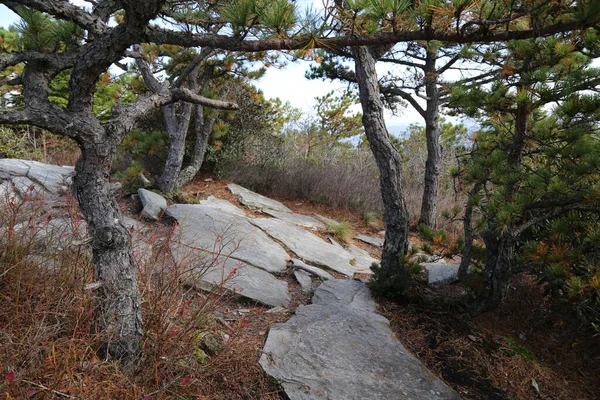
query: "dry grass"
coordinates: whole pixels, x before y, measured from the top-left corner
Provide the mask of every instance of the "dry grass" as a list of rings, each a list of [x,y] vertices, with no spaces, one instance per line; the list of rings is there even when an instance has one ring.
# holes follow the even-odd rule
[[[90,248],[76,244],[58,250],[51,246],[71,235],[73,240],[80,227],[70,226],[60,232],[44,233],[60,211],[44,208],[42,199],[23,202],[5,202],[0,213],[3,232],[0,265],[0,391],[9,399],[37,398],[122,399],[180,399],[184,398],[229,399],[280,399],[278,388],[266,378],[257,362],[267,328],[262,326],[263,336],[248,331],[248,324],[241,315],[226,322],[214,316],[217,310],[237,303],[220,285],[209,293],[193,290],[190,285],[181,285],[184,278],[189,278],[191,266],[206,265],[206,259],[192,253],[182,264],[174,264],[169,254],[170,242],[177,239],[168,226],[156,225],[157,232],[145,232],[144,238],[148,239],[153,251],[135,242],[145,328],[142,360],[135,369],[122,370],[117,362],[100,358],[95,351],[104,338],[96,331],[95,314],[96,301],[93,290],[86,289],[86,284],[94,281]],[[75,208],[70,207],[71,223],[76,226],[78,220]]]
[[[433,371],[441,377],[466,399],[559,399],[563,400],[580,399],[596,399],[600,390],[600,347],[597,339],[582,327],[581,323],[557,309],[555,305],[543,295],[542,290],[531,276],[518,275],[513,280],[510,296],[506,303],[497,310],[472,319],[459,308],[444,300],[444,293],[438,293],[418,304],[402,306],[388,302],[382,302],[382,311],[391,321],[392,328],[399,339]]]

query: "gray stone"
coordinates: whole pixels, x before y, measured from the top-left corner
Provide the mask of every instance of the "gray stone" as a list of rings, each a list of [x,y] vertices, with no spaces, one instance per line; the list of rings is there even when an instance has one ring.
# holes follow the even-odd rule
[[[263,212],[273,217],[287,221],[303,227],[310,228],[315,228],[324,229],[326,226],[314,218],[305,215],[293,213],[283,212],[274,210],[264,209]]]
[[[199,202],[200,205],[213,207],[222,210],[227,213],[238,215],[244,217],[247,215],[242,209],[238,207],[226,200],[219,199],[211,195],[206,199]]]
[[[12,182],[18,194],[23,198],[28,198],[30,199],[43,197],[45,195],[45,191],[43,187],[37,183],[26,177],[22,176],[16,176],[12,178]]]
[[[338,221],[331,219],[315,213],[315,214],[312,215],[317,219],[321,221],[326,225],[328,226],[335,227],[340,224]]]
[[[389,326],[389,321],[376,312],[376,305],[364,283],[352,280],[329,280],[316,289],[312,305],[298,307],[295,314],[286,323],[272,325],[259,362],[266,372],[281,383],[288,397],[292,400],[318,399],[339,400],[367,399],[372,400],[407,399],[461,399],[457,394],[429,371],[423,367],[419,360],[412,356],[395,337]]]
[[[10,201],[17,198],[18,196],[16,192],[14,191],[12,183],[9,181],[4,181],[0,182],[0,209],[6,205],[8,205]]]
[[[68,191],[68,187],[71,183],[71,177],[74,172],[74,167],[66,166],[61,166],[51,165],[33,161],[30,161],[30,168],[27,174],[28,177],[40,184],[49,192],[55,195],[60,195],[64,194]]]
[[[295,267],[316,276],[326,280],[333,279],[335,278],[332,275],[320,268],[308,265],[302,261],[298,259],[291,259],[291,266]]]
[[[329,268],[348,276],[352,276],[356,270],[351,263],[354,257],[346,251],[326,242],[317,236],[289,222],[277,219],[269,218],[256,218],[249,220],[255,225],[266,231],[268,234],[281,242],[301,259],[308,263]]]
[[[366,251],[357,246],[351,244],[347,247],[347,251],[354,256],[355,260],[354,264],[357,273],[368,274],[372,274],[371,267],[373,263],[380,264],[380,260],[374,258]]]
[[[366,243],[379,248],[383,248],[384,240],[384,239],[372,237],[360,234],[356,236],[355,237],[355,238]]]
[[[256,193],[236,184],[230,184],[226,187],[234,194],[239,196],[241,203],[249,208],[254,209],[270,209],[285,212],[291,212],[291,210],[279,202],[269,198]]]
[[[237,260],[223,256],[197,255],[193,250],[172,241],[171,246],[171,252],[177,264],[192,268],[189,273],[183,275],[184,282],[199,289],[210,291],[221,286],[230,292],[269,306],[286,306],[290,301],[287,282],[276,278],[268,272]]]
[[[284,249],[272,240],[261,230],[249,223],[248,219],[238,213],[226,212],[234,205],[226,206],[222,201],[207,204],[187,205],[177,204],[170,206],[165,213],[176,219],[180,225],[179,235],[174,238],[189,247],[199,249],[206,252],[232,257],[271,272],[277,272],[285,270],[289,257]]]
[[[167,203],[166,199],[162,196],[158,194],[148,190],[141,188],[138,190],[138,194],[143,207],[141,214],[144,218],[147,218],[155,221],[159,219],[160,213],[167,209]]]
[[[15,159],[0,159],[0,178],[5,179],[10,179],[16,176],[26,176],[29,170],[30,166],[28,163],[21,160]]]
[[[312,289],[312,280],[310,275],[308,272],[301,270],[296,270],[295,272],[294,270],[294,275],[301,287],[303,292],[308,293],[310,293]]]
[[[444,284],[449,284],[458,281],[458,271],[460,264],[432,263],[422,263],[421,266],[423,268],[427,271],[428,275],[428,284],[432,286]]]

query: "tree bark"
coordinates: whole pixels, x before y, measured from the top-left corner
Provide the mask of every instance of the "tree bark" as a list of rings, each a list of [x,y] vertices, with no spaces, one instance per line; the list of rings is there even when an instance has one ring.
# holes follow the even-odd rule
[[[420,218],[419,222],[433,228],[436,223],[441,155],[439,121],[440,94],[438,86],[438,72],[435,65],[437,57],[436,51],[427,46],[426,57],[424,69],[425,75],[425,83],[427,102],[424,116],[427,147],[427,158],[425,167],[424,186]]]
[[[180,117],[176,117],[176,105],[171,105],[162,107],[164,119],[169,139],[169,147],[164,169],[157,183],[158,188],[165,194],[171,193],[175,190],[179,189],[178,182],[179,175],[182,168],[185,152],[185,142],[193,108],[195,107],[190,103],[182,102]]]
[[[180,188],[191,181],[201,169],[204,159],[208,144],[217,116],[216,112],[209,116],[205,116],[201,106],[196,106],[195,113],[195,119],[194,128],[196,139],[192,156],[186,167],[181,170],[177,182],[177,187]]]
[[[510,233],[496,234],[492,232],[488,232],[482,237],[486,246],[486,260],[483,278],[485,285],[482,291],[477,294],[477,298],[470,311],[475,316],[487,311],[490,311],[498,307],[504,300],[508,291],[509,284],[512,273],[512,263],[514,254],[516,239]]]
[[[408,227],[409,217],[403,193],[402,180],[402,161],[398,151],[391,142],[384,120],[383,112],[384,108],[380,96],[377,76],[375,68],[376,62],[368,47],[358,47],[353,49],[356,74],[363,114],[363,123],[366,135],[380,172],[380,181],[384,210],[384,224],[386,229],[385,240],[383,248],[381,267],[384,273],[390,275],[404,271],[403,260],[408,248]]]
[[[92,141],[86,142],[80,140],[81,155],[76,165],[76,173],[73,180],[73,186],[82,214],[88,225],[88,234],[91,239],[95,272],[95,280],[101,284],[97,292],[99,297],[97,318],[98,330],[102,333],[104,341],[100,350],[104,355],[126,360],[136,360],[139,353],[142,336],[142,319],[140,305],[140,295],[137,285],[137,269],[131,253],[131,238],[128,230],[121,222],[121,213],[117,203],[109,188],[109,173],[110,163],[115,150],[112,146],[100,145]]]

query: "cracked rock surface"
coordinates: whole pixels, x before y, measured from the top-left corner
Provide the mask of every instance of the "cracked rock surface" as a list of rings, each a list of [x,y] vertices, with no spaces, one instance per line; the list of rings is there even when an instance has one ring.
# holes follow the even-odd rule
[[[366,285],[356,280],[328,280],[317,288],[311,305],[298,307],[294,316],[286,323],[273,325],[269,333],[260,362],[266,373],[278,380],[291,400],[325,399],[332,400],[368,399],[372,400],[407,399],[461,399],[456,393],[423,366],[418,359],[412,356],[394,336],[389,326],[389,321],[376,312],[376,306]]]

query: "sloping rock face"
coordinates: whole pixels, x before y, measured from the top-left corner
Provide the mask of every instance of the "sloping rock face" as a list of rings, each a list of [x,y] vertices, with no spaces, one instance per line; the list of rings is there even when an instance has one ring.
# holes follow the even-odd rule
[[[242,204],[252,209],[267,209],[290,213],[293,212],[280,202],[274,200],[256,193],[234,183],[227,185],[227,188],[234,194],[239,196],[241,204]]]
[[[317,236],[289,222],[271,218],[256,218],[249,220],[255,225],[267,232],[268,234],[281,242],[301,259],[308,263],[326,267],[343,274],[347,276],[352,276],[356,271],[355,267],[350,262],[354,260],[354,256],[339,247],[328,243]]]
[[[312,305],[298,307],[294,316],[286,323],[272,325],[259,363],[267,374],[280,381],[288,397],[292,400],[318,399],[339,400],[441,399],[461,399],[458,395],[430,372],[397,341],[389,327],[389,321],[376,312],[376,307],[365,284],[350,280],[331,280],[322,284],[315,292]]]
[[[11,159],[0,159],[0,180],[11,181],[20,197],[47,194],[54,196],[58,196],[66,194],[71,183],[71,178],[74,171],[74,167],[68,166],[59,166],[41,163],[35,161]]]
[[[162,196],[158,194],[148,190],[141,188],[138,190],[138,194],[143,207],[141,214],[144,218],[147,218],[156,221],[158,220],[161,212],[167,209],[167,203],[166,199]]]
[[[355,238],[366,243],[371,245],[375,247],[382,248],[384,243],[384,239],[376,238],[360,234],[355,237]]]
[[[268,306],[286,306],[290,301],[287,282],[276,278],[268,272],[231,258],[206,255],[199,257],[193,254],[193,250],[172,241],[170,246],[173,257],[178,264],[187,266],[190,272],[181,277],[185,283],[203,290],[211,290],[216,286],[221,286],[228,291]]]
[[[176,219],[180,225],[179,238],[182,244],[188,247],[201,250],[213,254],[220,254],[237,259],[270,272],[279,272],[285,270],[288,258],[286,251],[278,244],[273,241],[262,231],[248,222],[248,219],[237,213],[228,211],[234,205],[225,205],[224,201],[207,201],[197,205],[174,204],[166,210],[166,214]]]
[[[303,227],[310,228],[314,228],[323,229],[327,226],[314,218],[305,215],[293,213],[283,212],[274,210],[264,209],[263,212],[273,217],[287,221]]]

